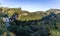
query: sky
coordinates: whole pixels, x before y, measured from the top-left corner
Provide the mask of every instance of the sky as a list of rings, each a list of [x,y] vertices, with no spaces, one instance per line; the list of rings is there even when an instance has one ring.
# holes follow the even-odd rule
[[[31,12],[38,11],[45,11],[49,9],[60,9],[60,0],[0,0],[1,6],[0,4],[0,8],[2,6],[3,7],[16,8],[21,8],[22,10],[26,10]]]

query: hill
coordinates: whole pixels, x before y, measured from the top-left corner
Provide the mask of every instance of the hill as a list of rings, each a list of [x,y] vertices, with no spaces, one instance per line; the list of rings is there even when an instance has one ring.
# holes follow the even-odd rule
[[[46,11],[38,11],[30,13],[31,12],[23,10],[20,8],[13,8],[1,7],[0,10],[0,18],[5,14],[3,13],[8,13],[9,16],[11,16],[15,13],[19,14],[18,15],[18,18],[15,20],[11,22],[10,21],[10,25],[7,29],[6,31],[6,27],[5,22],[2,21],[2,19],[0,19],[0,35],[3,36],[3,34],[6,35],[7,34],[9,36],[9,35],[16,36],[60,36],[60,9],[50,9]],[[7,32],[9,33],[6,33]]]

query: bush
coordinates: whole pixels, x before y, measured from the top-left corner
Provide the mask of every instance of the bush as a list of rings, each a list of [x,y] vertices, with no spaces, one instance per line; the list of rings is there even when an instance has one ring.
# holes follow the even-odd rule
[[[60,31],[56,29],[52,29],[54,30],[50,30],[51,35],[49,36],[60,36]]]

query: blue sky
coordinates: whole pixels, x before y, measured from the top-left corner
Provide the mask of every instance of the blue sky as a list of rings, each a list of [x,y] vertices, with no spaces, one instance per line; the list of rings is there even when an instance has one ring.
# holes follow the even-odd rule
[[[16,6],[16,8],[20,7],[24,10],[31,11],[29,12],[38,11],[42,11],[43,9],[43,11],[54,8],[55,9],[60,9],[60,0],[0,0],[1,5],[0,6],[7,7],[13,8],[11,7],[15,8]]]

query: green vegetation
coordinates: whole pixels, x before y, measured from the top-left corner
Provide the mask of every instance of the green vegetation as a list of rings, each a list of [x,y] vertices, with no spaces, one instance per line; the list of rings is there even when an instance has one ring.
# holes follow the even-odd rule
[[[10,34],[7,34],[7,36],[11,35],[15,36],[13,35],[20,36],[60,36],[60,13],[58,13],[58,10],[60,12],[60,10],[56,9],[55,11],[55,9],[51,9],[47,11],[43,12],[44,11],[38,11],[31,13],[27,11],[24,11],[20,8],[6,8],[2,7],[1,9],[0,7],[0,35],[3,36],[3,34],[6,35],[4,33],[8,32]],[[14,21],[9,23],[11,24],[10,25],[6,31],[6,27],[4,22],[3,22],[1,17],[5,14],[3,13],[8,13],[9,16],[11,16],[15,13],[19,14],[18,15],[18,16],[15,22]]]

